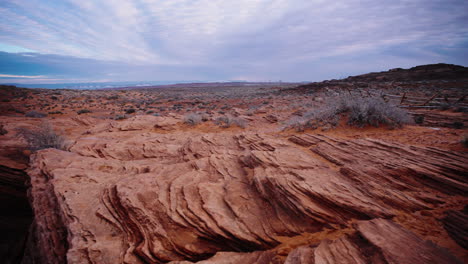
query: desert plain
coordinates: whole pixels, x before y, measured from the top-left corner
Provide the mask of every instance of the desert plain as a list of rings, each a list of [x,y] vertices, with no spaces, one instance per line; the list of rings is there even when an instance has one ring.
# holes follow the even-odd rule
[[[0,234],[0,257],[7,263],[243,263],[284,263],[291,264],[320,263],[467,263],[468,209],[467,205],[468,171],[468,69],[462,66],[434,64],[307,84],[285,83],[219,83],[92,90],[32,89],[10,86],[0,86]]]

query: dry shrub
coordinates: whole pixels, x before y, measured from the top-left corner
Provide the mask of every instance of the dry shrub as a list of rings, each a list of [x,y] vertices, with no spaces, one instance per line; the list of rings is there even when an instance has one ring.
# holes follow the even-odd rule
[[[219,117],[214,120],[214,123],[219,126],[225,128],[232,127],[230,126],[235,125],[241,128],[245,128],[247,125],[247,121],[244,119],[227,115],[228,116],[223,116]]]
[[[390,128],[394,128],[401,127],[405,124],[411,122],[408,113],[404,110],[388,103],[379,97],[373,97],[361,98],[351,98],[345,102],[342,102],[341,112],[349,112],[348,120],[348,124],[360,127],[363,127],[369,125],[377,127],[381,125],[386,125]]]
[[[47,114],[33,110],[32,111],[28,111],[25,115],[26,117],[39,118],[43,118],[47,116]]]
[[[202,116],[198,114],[194,113],[190,113],[184,116],[184,123],[189,125],[194,126],[200,124],[202,121]]]
[[[67,146],[64,138],[60,135],[56,134],[51,125],[47,123],[42,123],[41,126],[35,129],[21,128],[17,128],[17,135],[23,138],[27,142],[29,150],[36,151],[42,149],[50,148],[54,148],[58,149],[65,150]]]
[[[79,115],[89,113],[93,112],[92,111],[88,109],[80,109],[82,110],[78,110],[77,113]]]
[[[348,116],[347,124],[358,127],[371,126],[378,127],[382,125],[386,125],[390,128],[396,128],[410,122],[409,114],[406,111],[388,103],[379,97],[367,97],[339,96],[341,97],[330,98],[326,104],[318,108],[307,111],[302,117],[294,117],[286,122],[284,129],[292,128],[298,131],[303,131],[306,129],[315,129],[322,126],[329,126],[333,127],[337,126],[342,116]]]
[[[121,120],[129,118],[124,114],[125,115],[115,115],[113,119],[116,120]]]

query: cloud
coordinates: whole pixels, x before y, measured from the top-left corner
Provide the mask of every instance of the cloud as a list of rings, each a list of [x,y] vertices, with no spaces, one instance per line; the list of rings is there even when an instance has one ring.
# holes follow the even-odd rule
[[[42,78],[46,76],[38,75],[29,75],[31,76],[25,75],[20,75],[4,74],[0,74],[0,78],[25,78],[29,79],[30,78],[35,78],[33,79]]]
[[[181,71],[170,75],[181,76],[191,68],[191,76],[207,76],[206,70],[213,70],[212,75],[227,79],[239,76],[260,76],[264,79],[278,78],[296,80],[316,79],[322,68],[352,74],[355,68],[372,70],[382,67],[386,69],[399,66],[402,61],[411,66],[425,62],[447,62],[467,65],[468,19],[468,2],[463,0],[339,0],[335,1],[315,0],[173,0],[169,1],[153,0],[105,0],[99,1],[81,0],[48,1],[34,0],[2,0],[0,4],[0,43],[48,54],[95,60],[100,68],[109,67],[111,72],[120,62],[132,72],[135,68],[148,74],[141,78],[152,79],[151,69],[166,73],[168,69]],[[367,68],[342,65],[361,64],[364,60],[369,64]],[[71,63],[60,62],[63,67],[69,68]],[[78,72],[83,72],[82,64],[78,63]],[[50,61],[51,57],[39,57]],[[331,74],[322,73],[323,78]]]

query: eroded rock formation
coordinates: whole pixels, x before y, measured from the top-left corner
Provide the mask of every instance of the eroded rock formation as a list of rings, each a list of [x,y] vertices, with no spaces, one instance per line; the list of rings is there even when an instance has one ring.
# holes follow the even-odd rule
[[[454,208],[466,202],[468,159],[464,154],[432,148],[416,147],[369,139],[346,140],[327,136],[305,134],[287,137],[250,133],[199,134],[192,132],[155,133],[155,126],[138,123],[131,129],[118,129],[114,132],[98,130],[82,137],[70,148],[70,152],[48,149],[40,151],[32,157],[30,170],[31,184],[29,195],[35,213],[34,238],[37,247],[35,259],[45,263],[110,263],[285,263],[462,263],[451,252],[425,240],[392,220],[396,215],[411,214],[424,210],[443,210],[444,206]],[[334,233],[314,240],[304,238],[321,232]],[[449,214],[447,226],[452,222]]]

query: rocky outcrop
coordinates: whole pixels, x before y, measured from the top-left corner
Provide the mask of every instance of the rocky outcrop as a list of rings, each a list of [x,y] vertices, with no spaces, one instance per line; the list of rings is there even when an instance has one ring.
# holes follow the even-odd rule
[[[450,253],[425,241],[389,220],[370,220],[379,218],[390,219],[398,214],[438,208],[455,199],[465,199],[467,184],[468,158],[463,154],[436,149],[409,146],[368,139],[345,140],[318,135],[300,135],[287,138],[249,133],[239,134],[155,133],[151,130],[119,131],[113,134],[99,133],[82,137],[67,152],[54,149],[42,150],[33,156],[29,173],[31,180],[29,196],[35,212],[34,239],[37,246],[35,259],[40,263],[105,263],[192,263],[315,263],[345,263],[351,256],[356,263],[457,263]],[[349,230],[331,240],[323,239],[314,244],[304,241],[287,250],[277,251],[285,239],[323,231],[323,230]]]
[[[381,72],[369,73],[356,76],[351,76],[345,79],[347,81],[358,81],[362,82],[379,81],[412,81],[429,80],[452,79],[466,79],[468,75],[468,68],[462,66],[450,64],[438,63],[440,64],[432,64],[416,66],[409,69],[396,68]]]
[[[446,212],[446,216],[442,219],[443,227],[452,238],[456,242],[465,249],[468,249],[468,206],[465,206],[464,210],[457,211],[453,210],[449,210]]]
[[[368,221],[359,221],[355,226],[357,231],[350,235],[345,235],[335,240],[324,240],[317,246],[301,246],[292,251],[287,258],[285,264],[345,263],[396,263],[400,264],[411,263],[462,263],[461,261],[452,256],[448,251],[420,238],[389,220],[379,219]]]

